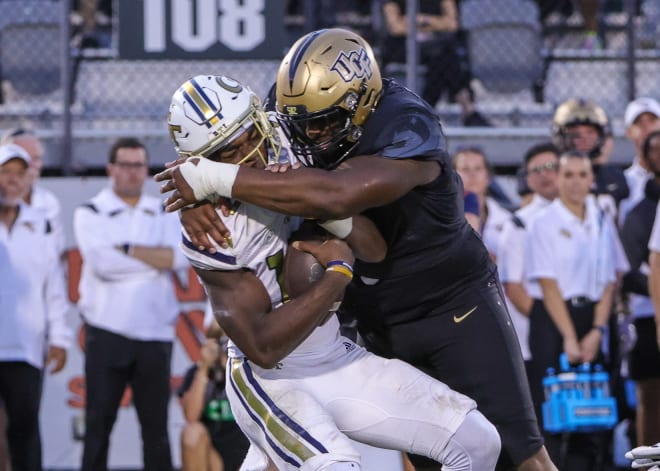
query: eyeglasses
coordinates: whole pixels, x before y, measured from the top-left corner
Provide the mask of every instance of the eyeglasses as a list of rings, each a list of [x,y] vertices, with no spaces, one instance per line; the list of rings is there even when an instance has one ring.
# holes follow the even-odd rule
[[[146,167],[146,163],[134,162],[123,162],[117,161],[119,162],[114,162],[113,166],[114,165],[122,169],[141,169],[145,167]]]
[[[527,173],[530,174],[535,174],[539,175],[546,171],[556,172],[558,168],[558,164],[555,162],[547,162],[547,163],[539,165],[529,168]]]

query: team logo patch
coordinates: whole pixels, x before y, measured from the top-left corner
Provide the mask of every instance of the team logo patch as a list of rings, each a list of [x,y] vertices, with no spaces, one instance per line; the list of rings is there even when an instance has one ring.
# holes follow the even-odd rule
[[[350,352],[356,349],[356,345],[350,342],[343,342],[343,344],[346,350],[346,352]]]
[[[349,82],[356,78],[360,79],[366,77],[371,78],[373,74],[372,65],[369,56],[364,48],[362,48],[358,51],[352,51],[347,55],[343,50],[331,67],[330,70],[338,73],[344,82]]]
[[[566,229],[561,229],[559,233],[563,236],[569,239],[573,237],[572,236],[571,232]]]

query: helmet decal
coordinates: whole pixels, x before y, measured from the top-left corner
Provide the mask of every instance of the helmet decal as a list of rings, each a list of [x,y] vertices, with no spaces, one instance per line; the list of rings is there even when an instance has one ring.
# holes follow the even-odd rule
[[[363,47],[358,51],[350,51],[349,55],[342,51],[330,68],[331,71],[336,71],[344,82],[350,82],[356,78],[362,78],[366,77],[370,79],[373,74],[371,61],[367,53]]]
[[[216,96],[217,105],[212,101],[204,90],[195,79],[191,79],[183,84],[181,88],[179,89],[190,106],[197,115],[200,120],[209,128],[218,123],[223,117],[221,113],[222,106]]]
[[[299,46],[291,60],[291,64],[289,70],[289,78],[290,88],[292,88],[295,76],[298,68],[306,51],[316,38],[318,36],[327,30],[319,30],[308,35],[304,42]]]

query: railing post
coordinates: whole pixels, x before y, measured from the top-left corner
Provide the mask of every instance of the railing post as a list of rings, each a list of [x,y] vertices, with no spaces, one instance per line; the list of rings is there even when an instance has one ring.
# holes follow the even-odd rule
[[[71,0],[60,0],[61,4],[61,59],[60,82],[63,90],[62,97],[62,125],[61,148],[61,159],[60,163],[62,174],[67,177],[72,174],[72,121],[71,110],[72,88],[73,87],[72,78],[70,44],[70,22],[69,15],[71,7]]]
[[[634,100],[637,94],[636,85],[636,41],[635,26],[634,22],[636,6],[636,0],[624,0],[624,8],[627,14],[626,32],[628,44],[627,43],[626,60],[628,102]]]
[[[406,11],[408,22],[408,32],[406,40],[406,82],[409,89],[417,93],[419,92],[417,88],[417,72],[419,60],[418,46],[416,38],[417,34],[416,18],[418,10],[418,0],[407,0],[406,7]]]

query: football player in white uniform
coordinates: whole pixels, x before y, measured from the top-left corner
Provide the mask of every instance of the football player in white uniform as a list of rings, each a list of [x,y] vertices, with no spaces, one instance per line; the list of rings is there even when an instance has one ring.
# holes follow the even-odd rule
[[[318,281],[297,298],[289,300],[282,287],[282,264],[289,236],[301,222],[295,218],[232,200],[217,210],[233,237],[210,251],[193,245],[184,231],[182,247],[205,285],[217,321],[230,338],[227,390],[235,419],[253,444],[241,470],[265,470],[268,458],[281,470],[360,470],[360,456],[347,436],[363,443],[420,454],[441,462],[446,470],[486,471],[494,469],[501,446],[497,430],[476,408],[475,402],[405,363],[376,356],[340,335],[337,317],[328,314],[352,277],[353,252],[338,238],[319,245],[309,241],[297,242],[297,247],[313,254],[326,269]],[[267,117],[256,94],[236,81],[224,76],[197,76],[183,83],[172,98],[168,120],[170,133],[179,156],[200,166],[211,160],[265,168],[269,162],[281,162],[281,140],[274,125]],[[385,244],[370,221],[359,216],[348,219],[321,224],[336,236],[347,240],[359,258],[376,260],[384,256]]]

